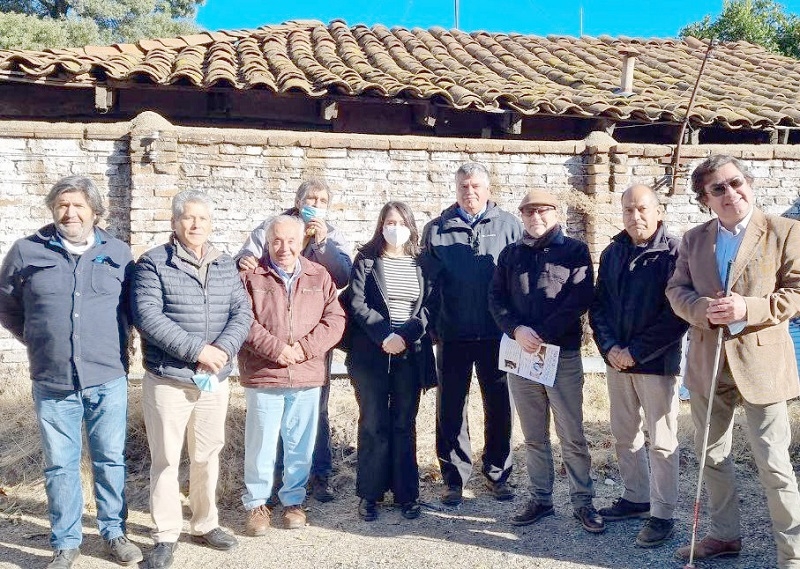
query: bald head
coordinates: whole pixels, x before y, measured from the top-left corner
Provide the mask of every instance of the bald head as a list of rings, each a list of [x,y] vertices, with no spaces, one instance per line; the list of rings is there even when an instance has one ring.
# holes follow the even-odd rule
[[[657,195],[652,188],[645,185],[637,184],[627,189],[622,196],[623,221],[626,231],[636,245],[648,242],[653,236],[663,218],[663,211],[659,203]]]

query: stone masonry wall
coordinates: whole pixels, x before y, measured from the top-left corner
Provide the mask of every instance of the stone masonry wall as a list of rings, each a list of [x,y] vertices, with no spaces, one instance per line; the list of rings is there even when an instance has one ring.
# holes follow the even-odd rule
[[[491,173],[494,200],[512,212],[526,190],[537,187],[559,193],[565,204],[564,216],[569,234],[587,241],[596,260],[611,237],[621,230],[620,195],[631,183],[663,184],[672,146],[618,144],[605,134],[594,133],[582,141],[555,142],[455,139],[176,127],[154,113],[146,112],[129,123],[97,124],[64,124],[0,121],[0,260],[15,241],[51,221],[42,201],[50,186],[63,175],[80,174],[90,175],[107,198],[110,212],[103,224],[114,234],[130,242],[135,256],[166,240],[170,231],[170,200],[177,191],[190,188],[208,192],[216,200],[214,244],[234,255],[251,229],[263,219],[290,206],[299,182],[313,175],[326,178],[336,194],[328,218],[357,245],[371,238],[380,207],[391,198],[408,202],[420,228],[454,201],[453,174],[460,164],[471,160],[485,164]],[[691,146],[682,148],[682,162],[689,170],[710,153],[728,153],[742,158],[755,174],[759,206],[775,215],[800,209],[800,146]],[[699,209],[683,178],[672,196],[667,185],[658,187],[671,230],[679,234],[710,217]],[[0,331],[0,373],[25,373],[26,352],[6,331]]]

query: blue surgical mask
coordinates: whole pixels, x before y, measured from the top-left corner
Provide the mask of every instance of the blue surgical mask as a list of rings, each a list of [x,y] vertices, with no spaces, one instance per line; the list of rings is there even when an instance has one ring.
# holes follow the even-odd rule
[[[214,374],[202,373],[195,373],[192,378],[193,381],[201,391],[212,392],[216,390],[220,382],[218,376]]]
[[[314,218],[320,219],[324,219],[325,217],[326,210],[318,208],[309,205],[305,205],[300,208],[300,215],[303,221],[307,223]]]

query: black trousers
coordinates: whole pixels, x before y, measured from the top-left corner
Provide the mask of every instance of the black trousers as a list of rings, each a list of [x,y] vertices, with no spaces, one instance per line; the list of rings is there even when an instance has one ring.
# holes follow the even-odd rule
[[[498,369],[499,339],[497,340],[459,341],[440,343],[437,347],[437,365],[439,372],[437,403],[436,438],[437,453],[444,484],[448,486],[461,488],[465,486],[472,472],[472,453],[468,424],[468,396],[474,366],[476,371],[483,401],[484,418],[484,447],[482,457],[482,472],[490,481],[499,482],[506,481],[511,472],[512,462],[510,443],[511,431],[511,409],[506,374]]]
[[[416,457],[416,428],[415,423],[420,401],[420,381],[417,376],[418,368],[412,360],[394,357],[386,359],[386,366],[380,371],[369,373],[352,369],[352,377],[360,412],[358,426],[358,451],[356,493],[360,498],[379,501],[387,490],[392,490],[395,502],[400,504],[416,500],[419,496],[419,475]]]

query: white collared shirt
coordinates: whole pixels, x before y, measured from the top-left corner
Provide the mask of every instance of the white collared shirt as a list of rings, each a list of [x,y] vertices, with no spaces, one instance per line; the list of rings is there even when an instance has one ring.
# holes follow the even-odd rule
[[[715,252],[717,267],[721,282],[724,284],[727,276],[726,274],[729,261],[735,260],[739,248],[744,237],[745,231],[752,217],[754,208],[751,206],[750,210],[744,218],[730,231],[723,226],[718,220],[718,227]],[[746,325],[747,321],[746,319],[737,321],[728,325],[729,332],[734,335],[742,331]]]

